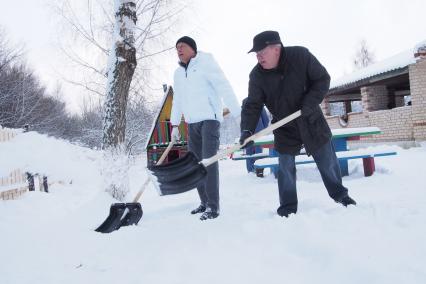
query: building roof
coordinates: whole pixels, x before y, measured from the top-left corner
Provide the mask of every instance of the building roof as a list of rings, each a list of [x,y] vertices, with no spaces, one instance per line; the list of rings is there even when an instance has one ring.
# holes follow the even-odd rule
[[[332,81],[330,85],[330,90],[347,86],[352,85],[357,82],[394,71],[397,71],[405,68],[411,64],[415,63],[416,61],[413,50],[411,49],[395,55],[389,58],[379,62],[373,64],[349,74]]]
[[[344,89],[351,86],[358,85],[357,83],[375,77],[380,77],[383,75],[390,75],[394,74],[396,75],[400,75],[402,70],[407,68],[410,64],[416,63],[416,58],[420,53],[424,53],[426,49],[426,40],[425,40],[415,45],[413,49],[410,49],[397,54],[389,58],[373,64],[341,77],[335,80],[331,81],[330,88],[331,92],[334,89]]]

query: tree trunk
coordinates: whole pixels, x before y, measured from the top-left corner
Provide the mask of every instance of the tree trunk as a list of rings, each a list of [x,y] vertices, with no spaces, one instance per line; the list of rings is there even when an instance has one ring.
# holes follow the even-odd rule
[[[129,90],[131,81],[137,64],[136,59],[136,51],[134,45],[134,36],[133,27],[136,23],[136,6],[133,1],[115,0],[120,3],[115,15],[116,21],[114,40],[113,46],[110,57],[109,64],[107,90],[103,131],[103,150],[111,147],[115,147],[124,142],[125,138],[126,118],[126,109]],[[129,23],[131,23],[132,27],[128,27]]]
[[[107,91],[105,105],[105,113],[103,123],[103,131],[102,148],[104,151],[104,160],[103,173],[106,191],[111,193],[114,198],[121,200],[125,197],[128,191],[128,171],[129,165],[124,143],[125,139],[126,121],[126,109],[130,85],[136,66],[136,51],[134,45],[135,40],[134,35],[134,27],[136,23],[136,6],[134,1],[119,0],[115,0],[115,26],[113,40],[113,44],[110,54],[108,66],[108,74]]]

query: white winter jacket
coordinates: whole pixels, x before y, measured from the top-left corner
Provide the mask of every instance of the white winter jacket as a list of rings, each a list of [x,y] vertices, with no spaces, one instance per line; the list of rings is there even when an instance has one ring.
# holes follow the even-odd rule
[[[228,108],[234,117],[238,117],[241,112],[241,108],[230,84],[217,63],[211,54],[199,51],[195,57],[191,59],[186,70],[180,65],[174,73],[174,91],[171,115],[171,121],[172,125],[179,125],[183,113],[186,123],[194,123],[206,120],[217,120],[222,122],[223,104]]]

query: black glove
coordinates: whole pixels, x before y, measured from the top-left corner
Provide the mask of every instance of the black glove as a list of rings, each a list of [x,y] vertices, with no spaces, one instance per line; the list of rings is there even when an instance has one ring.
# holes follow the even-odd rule
[[[243,145],[245,140],[249,137],[252,136],[252,132],[248,130],[243,130],[241,133],[241,135],[239,141],[240,145]],[[242,147],[242,149],[244,149],[253,145],[254,143],[254,141],[252,140],[247,143],[247,144]]]
[[[308,120],[309,123],[312,124],[319,118],[321,114],[320,113],[316,111],[312,108],[306,105],[303,105],[301,109],[301,113],[302,117],[303,117]]]

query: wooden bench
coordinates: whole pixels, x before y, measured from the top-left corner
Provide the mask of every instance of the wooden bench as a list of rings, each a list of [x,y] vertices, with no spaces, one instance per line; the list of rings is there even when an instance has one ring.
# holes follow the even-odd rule
[[[394,151],[366,150],[351,150],[349,151],[336,152],[336,155],[339,161],[344,160],[359,159],[363,159],[364,175],[369,176],[373,175],[375,169],[375,165],[374,158],[377,157],[390,156],[398,154]],[[279,166],[278,157],[272,158],[266,158],[256,161],[254,165],[256,169],[266,168],[270,168],[276,177],[276,174]],[[296,165],[305,164],[310,164],[315,162],[312,156],[300,155],[296,156],[295,163]]]

